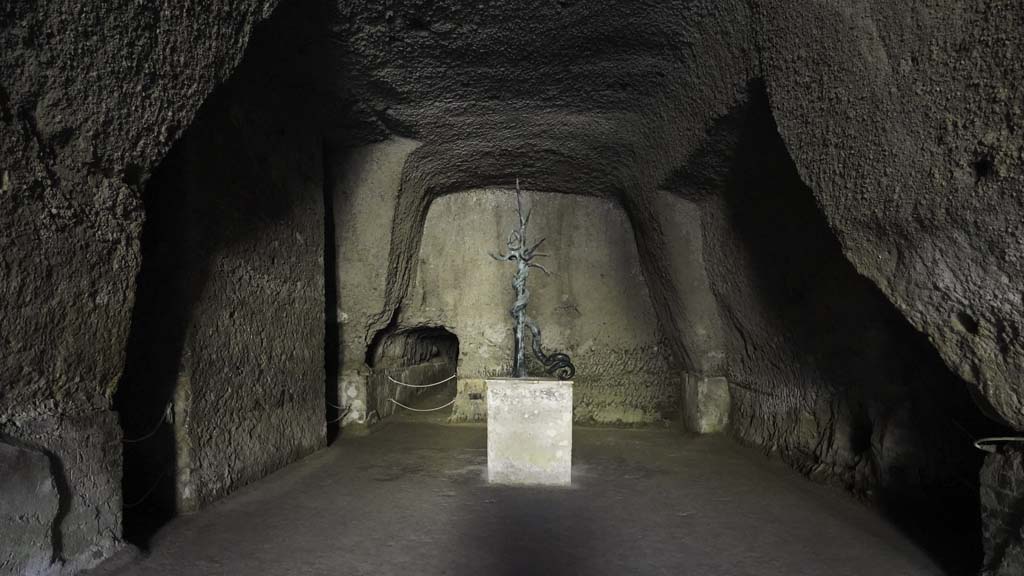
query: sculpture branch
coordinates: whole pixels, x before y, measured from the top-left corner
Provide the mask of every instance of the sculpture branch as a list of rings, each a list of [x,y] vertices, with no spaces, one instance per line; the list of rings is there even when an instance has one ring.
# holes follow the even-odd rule
[[[553,374],[562,379],[571,379],[575,373],[575,368],[568,355],[562,353],[544,354],[541,342],[541,330],[534,320],[527,315],[525,310],[529,301],[529,294],[526,284],[530,268],[536,268],[550,276],[550,272],[545,267],[532,261],[535,257],[548,256],[535,251],[545,242],[545,237],[527,249],[527,226],[533,211],[532,207],[524,213],[521,190],[516,179],[516,212],[518,220],[518,228],[510,233],[507,242],[508,253],[499,256],[490,254],[495,260],[516,262],[517,268],[512,283],[516,297],[509,314],[514,318],[514,342],[513,377],[527,377],[525,350],[525,330],[530,330],[532,352],[548,374]]]

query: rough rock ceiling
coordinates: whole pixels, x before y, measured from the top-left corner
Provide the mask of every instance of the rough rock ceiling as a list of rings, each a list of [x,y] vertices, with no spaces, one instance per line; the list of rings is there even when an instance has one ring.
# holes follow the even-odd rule
[[[335,90],[359,101],[359,108],[389,130],[423,141],[446,169],[476,183],[505,182],[514,174],[534,178],[534,185],[567,192],[606,193],[640,185],[651,186],[682,163],[710,119],[734,106],[751,74],[749,48],[749,8],[738,2],[582,3],[544,2],[399,2],[341,3],[331,25],[328,63]]]

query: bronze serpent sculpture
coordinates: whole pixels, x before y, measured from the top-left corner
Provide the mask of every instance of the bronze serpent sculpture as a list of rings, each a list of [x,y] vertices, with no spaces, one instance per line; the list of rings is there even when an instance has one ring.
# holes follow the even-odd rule
[[[545,354],[542,347],[541,331],[536,322],[527,315],[525,310],[529,301],[530,293],[526,286],[530,268],[537,268],[546,274],[550,274],[542,265],[533,261],[536,257],[548,256],[536,251],[545,242],[543,238],[535,244],[528,247],[526,230],[533,209],[523,214],[521,189],[517,178],[516,183],[516,211],[518,218],[518,228],[512,231],[507,241],[508,254],[490,256],[499,261],[512,261],[518,265],[512,284],[515,290],[516,298],[510,310],[510,314],[514,320],[514,342],[515,346],[512,377],[527,377],[525,350],[525,330],[529,329],[531,336],[531,349],[537,360],[544,366],[545,372],[564,380],[571,379],[575,374],[575,367],[567,354],[561,353]]]

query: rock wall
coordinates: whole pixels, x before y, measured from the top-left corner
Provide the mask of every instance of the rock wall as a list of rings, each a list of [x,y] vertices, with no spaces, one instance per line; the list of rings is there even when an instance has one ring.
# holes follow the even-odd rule
[[[130,536],[141,537],[154,517],[196,509],[322,446],[325,432],[323,147],[313,111],[302,108],[307,77],[301,76],[311,55],[292,39],[258,35],[235,75],[206,101],[192,125],[155,172],[143,196],[147,217],[142,240],[142,263],[125,373],[115,400],[127,437],[137,439],[125,448],[125,499],[132,504],[125,524]],[[292,9],[278,16],[273,23],[293,30],[308,20]]]
[[[96,4],[56,0],[6,3],[0,10],[0,232],[0,318],[4,327],[0,342],[0,434],[43,450],[58,464],[60,507],[50,551],[18,550],[19,554],[51,558],[54,569],[90,566],[115,550],[120,532],[120,430],[108,406],[123,366],[140,257],[139,242],[144,218],[140,195],[147,175],[189,124],[206,95],[234,69],[256,24],[268,17],[277,2],[270,0],[242,0],[220,3],[216,19],[185,5],[156,6],[122,2]],[[0,532],[18,529],[5,523]],[[47,544],[22,541],[23,547]]]
[[[30,574],[43,572],[50,567],[54,553],[54,533],[52,526],[59,512],[59,496],[57,484],[52,474],[50,460],[44,453],[7,444],[0,443],[0,504],[0,534],[4,539],[4,548],[0,550],[0,574]]]
[[[737,112],[738,141],[728,160],[730,178],[717,196],[702,200],[705,250],[710,277],[725,319],[733,435],[775,452],[813,478],[840,485],[874,501],[910,529],[954,571],[969,570],[979,559],[978,541],[962,538],[965,527],[978,525],[977,494],[972,482],[980,465],[980,454],[970,445],[974,434],[985,429],[985,419],[972,403],[966,384],[947,369],[924,337],[908,325],[881,293],[846,261],[809,188],[801,182],[770,117],[764,96],[755,90],[748,108]]]
[[[1024,276],[1024,205],[1019,191],[1024,184],[1024,106],[1024,37],[1024,8],[1012,0],[976,2],[951,0],[923,6],[872,1],[849,4],[818,4],[811,8],[784,1],[758,1],[755,26],[773,115],[803,180],[809,185],[839,239],[845,254],[859,272],[871,279],[916,328],[927,334],[945,362],[968,383],[993,416],[1024,429],[1024,338],[1024,298],[1019,287]]]
[[[334,380],[338,404],[346,411],[341,423],[345,425],[364,423],[372,410],[365,386],[372,370],[367,362],[376,332],[371,325],[384,307],[386,287],[388,252],[393,224],[396,197],[400,186],[402,168],[408,156],[418,145],[415,141],[398,138],[360,147],[331,147],[325,160],[335,228],[333,267],[337,286],[335,301],[327,304],[334,309],[335,324],[328,328],[335,333],[338,347],[333,353],[337,355],[336,373],[328,376]]]
[[[629,423],[652,422],[676,416],[679,385],[678,373],[671,371],[669,357],[641,269],[632,228],[623,210],[610,201],[572,195],[524,192],[524,204],[532,210],[528,232],[534,241],[545,239],[541,252],[552,255],[538,260],[551,274],[534,269],[529,278],[530,301],[527,311],[542,329],[544,350],[568,353],[577,367],[574,390],[574,417],[577,422]],[[494,261],[489,255],[505,252],[508,235],[516,223],[515,195],[507,190],[476,190],[448,195],[433,201],[426,219],[413,281],[396,317],[397,326],[442,326],[459,337],[459,380],[480,380],[488,376],[509,374],[513,344],[509,309],[515,297],[511,285],[515,264]],[[531,374],[543,374],[541,366],[531,363]]]
[[[1024,520],[1020,512],[1024,504],[1024,453],[1016,445],[1009,445],[992,454],[987,455],[980,476],[982,514],[984,533],[984,562],[982,576],[1009,576],[1024,573]]]
[[[656,255],[666,241],[662,206],[696,179],[704,183],[698,201],[717,234],[706,243],[703,259],[712,266],[718,251],[740,257],[757,247],[739,240],[758,229],[755,217],[710,190],[727,188],[724,172],[688,170],[716,154],[720,124],[748,95],[751,78],[763,78],[774,128],[839,244],[829,249],[852,263],[936,349],[994,419],[1024,429],[1022,267],[1024,146],[1021,142],[1024,10],[1013,0],[946,0],[929,3],[795,3],[778,0],[635,3],[510,2],[474,6],[447,1],[332,4],[314,34],[299,25],[274,36],[332,40],[322,51],[330,61],[296,110],[323,109],[329,117],[320,124],[337,141],[381,138],[390,130],[423,143],[394,140],[356,161],[399,163],[398,167],[364,172],[388,185],[366,187],[365,203],[380,201],[392,221],[360,230],[362,246],[389,262],[354,315],[338,315],[342,338],[367,344],[391,322],[408,295],[430,202],[445,194],[526,178],[536,189],[590,194],[619,202],[633,224],[644,274],[674,361],[689,370],[716,377],[726,368],[720,350],[743,351],[727,370],[746,386],[745,369],[799,390],[818,379],[790,366],[800,341],[762,300],[762,280],[714,281],[720,304],[743,311],[742,329],[753,335],[741,349],[737,322],[719,313],[728,329],[698,334],[707,307],[670,288],[687,285],[685,261]],[[255,24],[270,15],[274,1],[230,0],[205,5],[155,6],[124,2],[96,4],[52,0],[6,3],[0,10],[0,313],[0,433],[12,443],[25,443],[61,464],[59,540],[50,558],[71,567],[88,564],[112,551],[118,532],[119,431],[108,403],[122,375],[141,258],[142,190],[151,172],[190,123],[203,99],[235,69]],[[853,333],[870,333],[879,324],[903,347],[918,347],[863,284],[853,297],[873,311],[853,320],[808,298],[788,309],[791,323],[803,330],[804,311],[847,322]],[[794,259],[767,241],[760,256],[719,264],[721,274],[754,274],[757,260]],[[749,411],[766,436],[796,421]],[[823,447],[832,459],[840,478],[851,474],[847,453]],[[366,359],[358,356],[339,363],[341,388]],[[818,426],[824,438],[849,437],[840,418]],[[777,301],[789,281],[769,277],[765,290]],[[903,406],[887,387],[862,394]],[[329,182],[344,180],[342,165],[328,160]],[[858,352],[827,338],[810,346]],[[769,350],[775,365],[746,350],[754,344]],[[798,264],[818,262],[820,242]],[[334,207],[335,220],[351,225],[345,209]],[[872,358],[886,366],[892,355],[874,350]],[[854,393],[844,406],[872,405]],[[913,396],[916,384],[892,388]]]
[[[768,0],[755,3],[754,29],[773,117],[803,181],[809,186],[838,239],[845,257],[879,288],[905,319],[924,334],[947,366],[966,381],[976,401],[990,418],[1024,430],[1024,293],[1024,201],[1019,191],[1024,187],[1024,81],[1024,10],[1018,2],[951,0],[926,4],[875,2],[805,4]],[[1022,536],[1004,532],[998,542],[991,541],[993,532],[986,529],[986,548],[1019,548]],[[1018,517],[1024,510],[1020,503],[1006,503]],[[1006,574],[1020,567],[1009,562]]]
[[[337,395],[349,410],[346,425],[366,420],[369,404],[379,408],[390,387],[368,389],[366,384],[379,381],[367,361],[375,339],[423,328],[444,328],[459,338],[460,397],[454,417],[461,420],[480,420],[487,413],[472,404],[483,402],[482,379],[489,375],[508,373],[512,344],[508,307],[511,303],[510,269],[487,256],[502,250],[513,221],[514,195],[490,189],[448,195],[433,202],[422,228],[411,231],[395,224],[401,174],[416,143],[399,139],[365,147],[340,149],[332,154],[335,221],[337,228],[338,313],[341,345]],[[675,417],[679,384],[641,271],[631,226],[624,212],[610,201],[569,195],[531,194],[537,205],[531,229],[557,257],[547,264],[554,273],[550,278],[536,270],[531,279],[531,313],[543,327],[545,348],[571,353],[577,365],[576,416],[578,421],[637,423]],[[389,254],[394,233],[421,235],[411,287],[382,331],[376,329],[376,321],[387,308]]]
[[[432,327],[420,327],[407,330],[398,330],[384,334],[372,342],[367,353],[367,361],[371,371],[366,381],[367,397],[367,407],[376,419],[385,419],[400,410],[400,404],[416,409],[434,409],[449,403],[456,386],[455,377],[459,355],[459,342],[456,336],[442,328]],[[434,402],[428,406],[409,406],[415,401],[426,397]]]
[[[664,190],[660,190],[653,194],[650,220],[642,224],[644,241],[638,246],[641,262],[648,262],[643,271],[651,293],[660,293],[664,311],[658,315],[663,327],[661,331],[682,342],[676,346],[688,352],[689,362],[688,371],[702,377],[724,376],[727,358],[723,324],[717,300],[712,290],[704,254],[702,219],[702,211],[699,203]]]

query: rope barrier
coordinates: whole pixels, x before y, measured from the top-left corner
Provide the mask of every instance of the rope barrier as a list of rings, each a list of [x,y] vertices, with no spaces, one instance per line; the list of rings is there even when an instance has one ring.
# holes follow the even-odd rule
[[[1024,437],[989,437],[976,440],[974,443],[975,448],[985,452],[994,453],[996,452],[996,448],[995,444],[1000,443],[1020,443],[1024,442]]]
[[[327,421],[326,424],[332,424],[337,422],[343,419],[350,412],[351,408],[350,407],[344,409],[340,416],[333,420]]]
[[[393,403],[401,407],[411,411],[418,412],[430,412],[440,410],[452,405],[455,401],[454,397],[450,402],[436,408],[424,409],[420,409],[412,408],[400,403],[391,397],[389,400]]]
[[[379,421],[380,417],[376,410],[373,410],[366,414],[363,420],[353,420],[360,424],[364,424],[364,423],[368,424],[372,421]]]
[[[167,475],[167,471],[165,469],[157,479],[154,483],[146,492],[143,496],[134,502],[130,504],[126,504],[122,507],[125,509],[131,509],[140,505],[154,492],[156,488],[160,483]]]
[[[417,385],[409,384],[395,380],[389,375],[387,376],[388,380],[396,384],[412,388],[427,388],[439,385],[447,382],[451,380],[457,376],[457,373],[456,373],[443,380],[431,384],[421,385]]]
[[[151,431],[147,434],[141,437],[133,439],[122,439],[122,443],[136,443],[144,441],[155,435],[162,425],[167,419],[170,403],[165,407],[161,414],[161,417]]]

